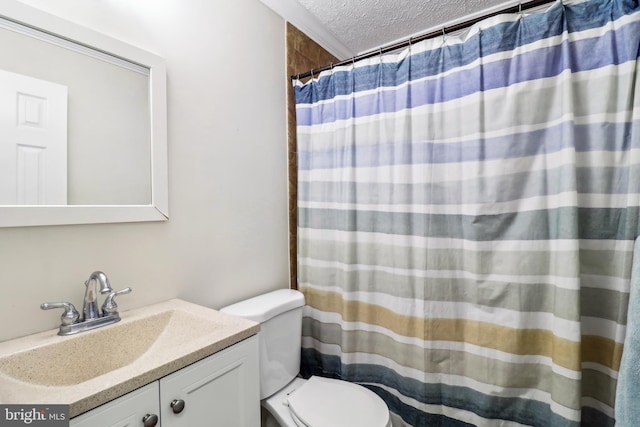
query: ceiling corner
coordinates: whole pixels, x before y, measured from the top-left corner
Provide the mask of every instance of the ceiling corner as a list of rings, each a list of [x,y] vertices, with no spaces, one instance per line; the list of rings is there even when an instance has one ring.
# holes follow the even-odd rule
[[[261,2],[294,26],[304,33],[338,59],[343,60],[348,59],[356,55],[338,39],[312,14],[296,0],[261,0]]]

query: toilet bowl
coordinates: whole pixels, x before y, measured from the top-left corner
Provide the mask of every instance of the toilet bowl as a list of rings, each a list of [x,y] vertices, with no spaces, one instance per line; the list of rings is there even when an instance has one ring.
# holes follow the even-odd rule
[[[365,427],[392,427],[387,407],[380,397],[365,387],[344,381],[319,377],[311,377],[308,381],[298,377],[270,397],[262,401],[262,405],[274,419],[271,423],[267,422],[265,427],[279,426],[283,427],[336,426]]]
[[[258,334],[260,353],[260,385],[261,403],[268,413],[268,418],[262,422],[264,427],[391,427],[390,413],[384,401],[372,391],[361,385],[341,380],[313,376],[307,380],[297,377],[300,364],[302,309],[304,305],[304,297],[298,290],[281,289],[228,306],[219,311],[249,319],[260,323],[261,328]]]

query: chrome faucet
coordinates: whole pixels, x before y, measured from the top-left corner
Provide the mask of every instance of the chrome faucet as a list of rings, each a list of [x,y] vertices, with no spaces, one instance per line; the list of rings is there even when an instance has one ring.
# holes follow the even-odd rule
[[[45,303],[41,304],[41,309],[45,310],[55,308],[62,308],[65,310],[61,317],[61,323],[58,335],[70,335],[114,323],[120,320],[115,300],[115,296],[130,293],[132,288],[127,288],[114,292],[106,275],[106,274],[100,271],[95,271],[85,282],[86,289],[83,302],[82,319],[73,304],[67,302],[57,303]],[[108,293],[101,310],[98,309],[98,293],[103,294]]]
[[[98,283],[100,286],[99,290],[100,294],[111,293],[113,290],[107,277],[102,271],[96,271],[84,282],[86,287],[83,304],[82,321],[95,319],[100,317],[98,306]]]

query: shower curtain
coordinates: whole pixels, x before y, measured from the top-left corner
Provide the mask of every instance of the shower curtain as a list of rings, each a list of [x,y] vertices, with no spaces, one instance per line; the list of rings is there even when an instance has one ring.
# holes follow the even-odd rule
[[[633,243],[639,232],[640,180],[640,82],[637,68],[640,43],[640,7],[636,0],[591,0],[572,4],[555,3],[543,12],[498,16],[477,24],[462,35],[441,37],[416,43],[398,54],[380,56],[324,72],[308,83],[295,82],[298,149],[298,281],[307,303],[303,324],[302,373],[359,382],[383,397],[399,424],[415,426],[613,426],[616,383],[625,332]]]

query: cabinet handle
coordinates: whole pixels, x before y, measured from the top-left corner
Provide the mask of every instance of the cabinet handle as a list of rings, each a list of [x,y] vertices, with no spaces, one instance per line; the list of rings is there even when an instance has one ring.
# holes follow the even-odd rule
[[[142,421],[144,427],[153,427],[157,425],[158,421],[158,416],[154,414],[147,414],[143,417]]]
[[[177,414],[183,411],[185,407],[185,403],[184,400],[178,399],[172,401],[170,405],[174,413]]]

